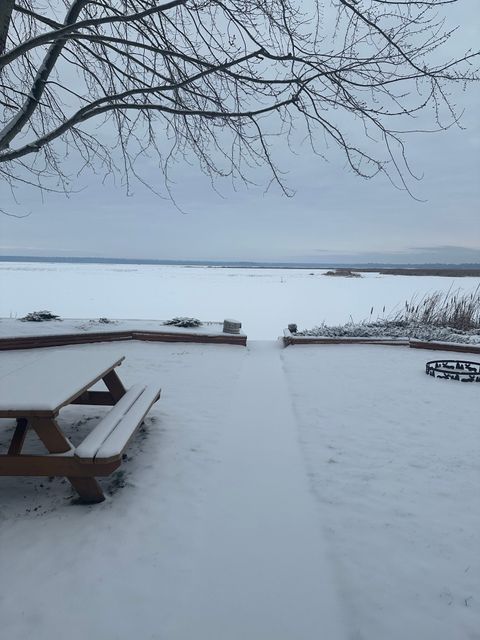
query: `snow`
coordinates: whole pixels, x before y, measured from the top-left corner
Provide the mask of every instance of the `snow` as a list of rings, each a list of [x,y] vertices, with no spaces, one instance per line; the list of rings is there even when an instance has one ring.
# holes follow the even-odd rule
[[[117,363],[121,363],[123,357],[118,348],[117,353],[104,353],[100,350],[95,352],[78,349],[63,350],[30,351],[30,359],[22,362],[21,367],[17,366],[18,359],[14,353],[3,353],[0,368],[0,414],[13,410],[20,410],[28,412],[35,410],[54,412],[114,367]]]
[[[299,328],[310,328],[322,324],[342,324],[351,320],[360,321],[381,316],[399,308],[415,294],[421,296],[428,292],[462,289],[471,293],[480,283],[480,278],[467,277],[461,278],[394,276],[367,273],[361,278],[324,277],[322,270],[289,269],[246,269],[149,265],[114,265],[34,263],[0,263],[0,317],[20,317],[31,311],[47,309],[65,318],[168,319],[177,316],[192,316],[200,319],[222,322],[224,318],[238,318],[250,339],[275,339],[289,323],[297,323]]]
[[[113,320],[107,323],[92,319],[80,319],[70,318],[62,320],[53,320],[38,322],[24,322],[14,318],[0,318],[0,338],[26,337],[42,335],[56,335],[90,333],[108,333],[153,331],[171,334],[197,334],[213,336],[226,335],[223,331],[223,323],[204,321],[201,326],[188,328],[169,325],[165,325],[162,320],[137,320],[133,319],[123,320]],[[245,335],[241,330],[238,335]]]
[[[435,379],[425,375],[425,363],[433,354],[403,346],[319,345],[282,347],[275,339],[290,322],[308,328],[322,323],[335,324],[387,315],[406,300],[438,290],[476,290],[480,278],[401,277],[366,273],[362,278],[325,278],[320,271],[117,265],[0,264],[0,335],[7,336],[103,331],[156,330],[221,334],[223,318],[237,317],[249,338],[248,346],[130,341],[0,354],[0,375],[22,370],[31,360],[62,352],[108,359],[126,355],[118,374],[127,385],[161,385],[163,394],[130,444],[120,471],[100,481],[108,499],[97,506],[79,505],[66,479],[0,477],[0,574],[5,577],[0,599],[2,638],[48,640],[68,634],[69,640],[104,639],[205,640],[386,640],[480,640],[480,467],[479,404],[478,385]],[[74,447],[79,445],[110,409],[72,405],[61,410],[59,424]],[[193,330],[162,326],[161,322],[179,315],[218,321]],[[37,309],[49,309],[65,320],[27,324],[14,319]],[[0,420],[0,451],[4,452],[14,430],[13,420]],[[42,446],[30,432],[24,450],[41,453]],[[452,352],[435,351],[435,358],[452,359]],[[76,318],[115,318],[110,324]]]
[[[152,384],[144,389],[139,398],[139,400],[132,405],[121,419],[117,421],[111,432],[102,443],[95,455],[95,462],[103,460],[109,460],[118,456],[122,453],[137,428],[143,421],[150,408],[159,397],[160,391],[159,386]],[[81,455],[77,448],[76,454]]]
[[[2,634],[10,640],[48,640],[68,633],[70,640],[150,638],[158,640],[276,639],[435,640],[478,640],[480,623],[479,399],[477,385],[433,379],[423,373],[428,354],[413,349],[362,345],[281,347],[275,342],[252,342],[247,346],[128,342],[62,348],[112,356],[120,350],[126,357],[120,372],[127,385],[153,383],[162,385],[162,398],[151,410],[145,426],[130,443],[121,472],[100,481],[109,498],[95,507],[75,504],[70,486],[63,479],[0,478],[0,574],[5,577],[0,599]],[[77,446],[109,408],[74,405],[60,411],[60,426]],[[29,351],[8,353],[9,367],[18,368],[32,357]],[[0,421],[0,445],[5,445],[12,435],[13,423]],[[29,433],[26,450],[37,450],[35,438]],[[436,352],[436,358],[451,358],[451,353]]]
[[[97,427],[92,431],[88,435],[76,449],[74,454],[80,458],[93,460],[106,440],[118,426],[120,421],[131,408],[132,406],[145,391],[145,387],[140,384],[135,384],[130,387],[125,394],[108,413]],[[132,427],[134,428],[140,423],[138,422]],[[128,433],[132,433],[131,429]],[[122,447],[118,449],[121,451]]]
[[[357,324],[347,323],[346,325],[333,327],[324,325],[296,333],[295,336],[314,337],[336,337],[359,338],[394,338],[407,340],[411,338],[420,341],[433,341],[438,342],[480,344],[480,329],[475,329],[464,331],[446,327],[433,326],[429,324],[385,321],[386,322],[364,323]]]
[[[400,640],[419,637],[423,640],[480,638],[480,505],[478,493],[480,441],[478,429],[479,401],[477,385],[434,379],[424,374],[425,353],[400,348],[355,346],[338,348],[330,346],[287,348],[283,359],[292,394],[306,466],[312,489],[321,506],[344,600],[349,606],[358,638]]]

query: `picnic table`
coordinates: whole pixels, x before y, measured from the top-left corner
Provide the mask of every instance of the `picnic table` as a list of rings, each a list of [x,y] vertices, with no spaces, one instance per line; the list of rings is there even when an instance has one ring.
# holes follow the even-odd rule
[[[0,376],[0,418],[16,418],[16,425],[7,454],[0,455],[0,476],[66,476],[84,502],[101,502],[105,498],[96,477],[107,476],[120,466],[123,453],[130,439],[143,421],[150,408],[160,398],[160,388],[155,384],[147,385],[137,384],[126,390],[115,369],[124,361],[124,355],[114,355],[97,350],[73,349],[68,348],[48,353],[40,353],[23,363],[18,362]],[[63,407],[71,404],[88,405],[111,405],[111,409],[79,445],[75,447],[61,430],[57,421],[58,414]],[[28,428],[33,429],[46,448],[49,454],[38,455],[24,454],[22,450]],[[94,390],[90,389],[102,379],[106,390]]]

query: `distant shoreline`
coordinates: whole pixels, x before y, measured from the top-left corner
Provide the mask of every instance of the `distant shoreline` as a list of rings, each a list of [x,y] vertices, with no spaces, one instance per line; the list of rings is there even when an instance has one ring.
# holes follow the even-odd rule
[[[455,277],[480,277],[480,266],[474,267],[460,266],[456,267],[446,266],[441,266],[437,267],[401,267],[357,268],[352,269],[357,272],[372,272],[389,275],[416,276],[432,276]]]
[[[0,256],[0,262],[7,263],[42,263],[65,264],[149,265],[221,268],[256,269],[350,269],[360,273],[378,273],[388,275],[417,276],[470,277],[480,277],[480,264],[476,263],[454,264],[445,264],[439,263],[427,264],[363,263],[320,263],[302,262],[301,263],[238,261],[159,260],[149,259],[105,258],[43,256]]]

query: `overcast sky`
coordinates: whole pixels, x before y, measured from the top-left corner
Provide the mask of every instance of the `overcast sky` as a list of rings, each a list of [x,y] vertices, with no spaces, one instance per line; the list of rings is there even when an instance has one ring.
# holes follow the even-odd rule
[[[21,219],[0,215],[0,254],[5,255],[34,255],[206,260],[245,260],[341,262],[480,262],[480,89],[476,87],[458,95],[457,102],[465,111],[462,122],[464,130],[456,128],[440,134],[411,134],[407,139],[409,156],[413,169],[425,175],[421,181],[410,184],[419,202],[397,190],[382,176],[367,182],[347,172],[343,158],[335,152],[330,154],[328,163],[313,155],[307,146],[299,147],[296,157],[279,141],[275,150],[278,163],[287,174],[287,184],[297,192],[293,198],[286,198],[275,187],[265,194],[263,187],[231,189],[228,184],[217,184],[222,196],[212,190],[210,183],[194,166],[176,166],[174,196],[183,213],[166,199],[161,199],[139,185],[135,186],[133,196],[127,197],[122,189],[110,183],[102,184],[101,177],[90,176],[81,180],[81,191],[66,198],[58,195],[48,196],[43,203],[37,191],[20,192],[21,210],[31,214]],[[480,41],[478,5],[467,0],[457,6],[457,17],[465,35],[473,44]],[[153,184],[162,180],[154,166],[145,161],[141,170]],[[4,206],[15,206],[6,185],[0,184],[0,203]]]

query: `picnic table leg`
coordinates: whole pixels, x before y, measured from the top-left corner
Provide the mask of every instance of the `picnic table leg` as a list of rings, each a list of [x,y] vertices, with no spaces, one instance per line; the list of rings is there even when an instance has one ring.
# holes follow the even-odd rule
[[[113,369],[102,378],[104,382],[111,394],[115,402],[118,402],[123,395],[125,395],[126,391],[124,386],[117,374]]]
[[[33,429],[35,430],[38,436],[50,453],[62,453],[70,451],[73,448],[71,444],[61,431],[55,419],[53,418],[33,418],[31,421]]]
[[[104,501],[105,497],[99,484],[94,477],[69,477],[67,478],[79,495],[82,501],[86,503],[98,503]]]
[[[32,420],[32,426],[50,453],[62,453],[72,450],[72,445],[63,434],[54,418],[37,418]],[[101,488],[97,481],[94,477],[67,477],[67,478],[79,495],[82,501],[87,502],[100,502],[105,499]]]
[[[8,451],[8,455],[19,455],[23,446],[28,428],[28,422],[26,418],[18,418],[16,428],[9,447]]]

